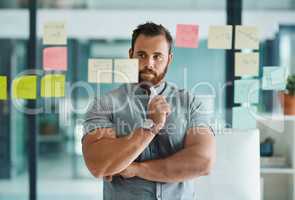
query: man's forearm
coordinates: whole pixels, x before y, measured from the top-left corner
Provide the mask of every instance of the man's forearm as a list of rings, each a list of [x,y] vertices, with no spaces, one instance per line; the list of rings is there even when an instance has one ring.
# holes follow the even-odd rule
[[[136,176],[147,180],[161,182],[179,182],[194,178],[205,175],[209,173],[211,162],[210,164],[210,159],[204,157],[196,153],[195,147],[189,147],[191,148],[184,149],[171,156],[164,159],[151,160],[136,164]]]
[[[142,129],[137,129],[129,136],[118,138],[111,138],[101,139],[97,141],[89,142],[87,144],[83,144],[83,151],[86,163],[88,167],[94,176],[99,177],[112,175],[120,172],[128,167],[143,151],[147,147],[154,137],[153,135],[147,132],[143,132]]]

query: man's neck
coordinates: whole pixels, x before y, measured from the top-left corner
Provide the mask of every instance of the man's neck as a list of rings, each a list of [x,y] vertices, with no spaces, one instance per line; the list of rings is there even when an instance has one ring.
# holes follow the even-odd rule
[[[165,81],[163,78],[158,84],[152,86],[152,87],[156,88],[163,84]]]
[[[151,84],[140,84],[140,87],[146,90],[149,90],[151,87],[156,88],[162,85],[165,81],[165,79],[163,79],[158,83],[153,85]]]

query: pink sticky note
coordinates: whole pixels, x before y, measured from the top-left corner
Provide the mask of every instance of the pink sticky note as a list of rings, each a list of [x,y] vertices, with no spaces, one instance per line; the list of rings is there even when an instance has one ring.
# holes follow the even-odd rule
[[[177,47],[192,48],[197,48],[198,46],[199,33],[199,29],[198,25],[192,25],[178,24],[176,28],[176,45]]]
[[[66,71],[67,69],[67,48],[65,47],[48,47],[50,48],[45,48],[43,51],[43,66],[44,70],[48,71],[51,70],[57,70]]]

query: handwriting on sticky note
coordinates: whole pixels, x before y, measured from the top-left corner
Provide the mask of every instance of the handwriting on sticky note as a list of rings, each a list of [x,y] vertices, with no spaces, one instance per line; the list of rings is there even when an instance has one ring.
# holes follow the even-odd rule
[[[7,77],[5,76],[0,76],[0,100],[7,100]]]
[[[178,24],[176,28],[176,45],[177,47],[190,48],[196,48],[198,47],[199,33],[199,29],[198,25],[194,25]]]
[[[248,107],[233,107],[233,122],[232,127],[236,129],[249,129],[256,128],[256,121],[255,116],[257,112],[257,107],[255,106],[252,106]]]
[[[65,76],[61,74],[50,74],[44,76],[41,81],[41,96],[44,97],[64,97],[65,95]]]
[[[44,70],[48,71],[53,70],[66,71],[67,69],[67,48],[65,47],[48,47],[50,48],[45,48],[43,51],[43,66]]]
[[[236,53],[235,56],[235,75],[238,76],[258,76],[259,68],[259,54],[257,53]]]
[[[259,47],[259,43],[258,28],[253,26],[236,26],[236,36],[235,45],[235,49],[258,49]]]
[[[138,59],[115,59],[115,60],[114,76],[115,82],[122,83],[136,83],[138,82],[139,72]]]
[[[209,27],[208,40],[208,48],[211,49],[231,49],[232,45],[232,26],[211,26]]]
[[[262,87],[263,90],[284,90],[285,88],[285,80],[286,70],[284,67],[280,67],[268,66],[263,68]]]
[[[66,27],[65,22],[59,21],[52,21],[50,22],[46,22],[43,27],[43,44],[46,45],[66,45],[67,43],[67,38]]]
[[[13,97],[19,99],[36,99],[37,97],[37,76],[33,75],[26,75],[18,78],[13,81]]]
[[[95,83],[112,83],[112,60],[110,59],[89,59],[88,62],[88,82]]]
[[[235,80],[234,83],[234,102],[237,103],[258,103],[259,99],[259,80],[255,79],[250,80],[246,80],[240,79],[242,80]]]

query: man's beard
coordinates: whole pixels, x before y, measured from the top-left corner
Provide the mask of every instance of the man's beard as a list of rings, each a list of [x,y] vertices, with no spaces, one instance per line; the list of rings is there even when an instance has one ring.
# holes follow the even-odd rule
[[[139,83],[141,84],[152,86],[159,84],[164,78],[166,74],[168,69],[168,65],[167,65],[163,73],[162,73],[158,75],[153,71],[148,69],[145,69],[139,72]],[[151,79],[147,79],[149,80],[142,78],[142,74],[152,74],[153,76],[153,78]]]

